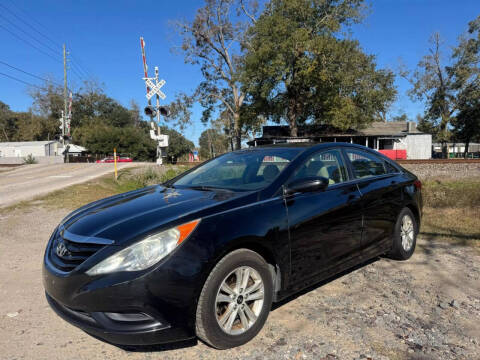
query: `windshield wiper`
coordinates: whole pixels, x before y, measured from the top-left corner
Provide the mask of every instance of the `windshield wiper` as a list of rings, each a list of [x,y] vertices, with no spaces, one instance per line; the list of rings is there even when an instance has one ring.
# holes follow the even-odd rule
[[[225,191],[229,191],[231,192],[233,190],[218,187],[208,186],[189,186],[186,188],[190,189],[204,191],[213,191],[218,190]]]

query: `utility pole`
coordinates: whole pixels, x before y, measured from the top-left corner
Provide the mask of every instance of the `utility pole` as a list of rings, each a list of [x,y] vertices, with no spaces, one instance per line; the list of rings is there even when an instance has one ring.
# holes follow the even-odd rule
[[[65,118],[67,115],[67,69],[66,50],[66,46],[67,45],[63,44],[63,55],[64,75],[64,109],[62,119],[62,126],[63,124],[62,131],[62,144],[65,145],[65,139],[64,141],[66,124]]]
[[[160,122],[160,111],[157,111],[157,135],[161,135]],[[159,82],[159,70],[157,66],[155,66],[155,80],[158,85]],[[160,107],[160,100],[159,95],[160,94],[156,93],[156,106],[158,110]]]

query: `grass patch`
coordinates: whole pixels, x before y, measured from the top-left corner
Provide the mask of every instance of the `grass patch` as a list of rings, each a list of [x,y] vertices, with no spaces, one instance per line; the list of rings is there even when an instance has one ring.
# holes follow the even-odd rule
[[[467,246],[472,246],[480,249],[480,211],[480,178],[470,178],[472,179],[450,180],[443,181],[435,180],[428,180],[423,183],[422,191],[424,202],[424,214],[422,223],[421,234],[428,240],[438,239],[451,242],[458,245]]]
[[[478,220],[480,216],[480,207],[467,207],[437,208],[425,207],[421,230],[421,235],[428,240],[441,240],[446,241],[463,246],[472,246],[480,249],[480,223]]]
[[[434,180],[428,180],[423,182],[422,191],[425,206],[434,208],[459,207],[480,207],[480,178],[471,178],[473,179],[451,180],[444,181]]]

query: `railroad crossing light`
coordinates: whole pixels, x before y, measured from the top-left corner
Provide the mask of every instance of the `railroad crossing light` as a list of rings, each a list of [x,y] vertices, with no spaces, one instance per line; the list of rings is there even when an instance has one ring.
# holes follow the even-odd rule
[[[159,107],[160,114],[164,116],[168,116],[168,109],[164,107]]]
[[[154,106],[150,106],[150,105],[146,107],[145,106],[144,111],[145,115],[152,117],[155,117],[157,113],[156,108]]]
[[[155,117],[157,114],[157,108],[153,106],[150,105],[146,107],[145,106],[144,111],[145,115],[149,116],[150,117]],[[168,111],[166,107],[159,107],[158,110],[160,114],[164,116],[168,116]]]

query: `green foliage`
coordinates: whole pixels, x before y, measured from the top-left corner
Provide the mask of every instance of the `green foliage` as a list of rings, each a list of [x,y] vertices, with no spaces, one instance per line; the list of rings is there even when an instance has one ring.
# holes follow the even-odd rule
[[[431,47],[428,53],[419,62],[413,76],[408,80],[412,83],[412,88],[409,92],[410,97],[415,100],[425,101],[425,113],[423,119],[425,123],[430,123],[429,127],[435,128],[435,141],[445,142],[450,140],[449,125],[456,108],[455,101],[455,92],[453,86],[453,74],[450,67],[442,63],[444,57],[441,38],[438,33],[434,33],[430,40]],[[444,146],[444,156],[447,150]]]
[[[31,112],[14,112],[10,110],[9,106],[1,102],[0,103],[0,141],[31,141],[53,139],[58,130],[58,120],[55,120],[49,117],[39,116]]]
[[[136,160],[154,160],[156,156],[156,142],[150,139],[149,131],[151,126],[142,119],[139,107],[135,102],[131,102],[131,109],[126,108],[113,99],[107,96],[97,84],[87,81],[82,88],[74,94],[72,110],[73,115],[71,125],[74,143],[86,147],[90,153],[99,154],[112,154],[115,147],[119,154],[131,156]],[[29,93],[33,99],[33,109],[36,113],[20,113],[12,112],[6,104],[0,102],[0,141],[29,141],[53,139],[61,133],[59,126],[59,119],[63,106],[62,89],[51,85],[47,85],[41,88],[36,88]],[[169,159],[182,157],[195,146],[175,130],[163,128],[163,132],[170,136],[170,144],[167,155]]]
[[[357,41],[339,36],[339,31],[349,25],[360,21],[362,17],[363,0],[271,0],[266,6],[266,10],[250,30],[251,42],[245,61],[245,66],[242,80],[247,93],[252,113],[260,114],[276,122],[287,120],[290,126],[292,136],[297,136],[297,126],[306,122],[329,124],[341,129],[358,128],[373,121],[385,112],[395,97],[394,76],[390,70],[377,70],[374,56],[365,54]]]
[[[104,94],[102,89],[97,84],[86,83],[84,88],[75,93],[73,101],[72,111],[75,116],[73,117],[71,126],[74,128],[95,119],[102,119],[103,124],[115,127],[121,127],[134,126],[136,118],[134,114],[115,100]]]
[[[118,154],[132,156],[135,160],[150,161],[154,160],[156,155],[156,146],[155,141],[151,140],[146,130],[141,128],[136,128],[131,126],[125,127],[115,127],[111,125],[107,125],[102,119],[98,119],[94,122],[88,123],[73,130],[73,138],[76,143],[87,148],[89,152],[97,154],[112,154],[115,147]]]
[[[456,101],[458,112],[452,123],[454,127],[453,134],[457,141],[462,141],[466,143],[465,154],[467,156],[468,148],[468,144],[472,141],[480,141],[480,70],[479,66],[480,60],[480,16],[469,23],[469,29],[467,35],[461,38],[458,47],[454,50],[453,57],[456,61],[455,66],[451,69],[454,76],[454,88],[458,90]]]
[[[26,164],[36,164],[38,163],[34,156],[31,154],[28,155],[28,156],[23,159],[23,163]]]
[[[197,10],[196,16],[192,22],[178,22],[176,25],[182,41],[181,49],[186,63],[199,66],[202,74],[202,80],[195,90],[193,97],[204,107],[202,121],[207,124],[217,112],[227,112],[231,121],[229,121],[230,132],[234,138],[237,148],[241,147],[242,131],[248,120],[253,118],[241,118],[240,114],[245,100],[245,94],[241,89],[240,75],[243,62],[242,48],[246,46],[247,30],[251,22],[255,20],[257,6],[255,1],[249,2],[249,6],[245,6],[245,2],[236,0],[205,0],[204,6]],[[177,106],[183,113],[182,106]]]
[[[405,113],[403,113],[403,114],[392,117],[391,121],[400,122],[405,122],[410,121],[407,114]]]
[[[174,162],[184,157],[194,149],[194,144],[174,129],[170,129],[166,127],[161,127],[161,133],[169,135],[169,146],[167,150],[167,157],[170,162]]]
[[[199,154],[201,159],[209,159],[213,157],[221,154],[227,152],[229,148],[228,139],[225,135],[218,131],[214,129],[205,129],[201,134],[199,138],[199,143],[200,149]]]
[[[433,34],[428,55],[424,56],[418,64],[417,68],[410,80],[413,86],[409,93],[412,98],[424,101],[426,105],[425,114],[419,127],[423,131],[427,131],[433,134],[436,141],[445,143],[450,140],[462,141],[467,144],[473,140],[480,139],[480,81],[480,71],[479,67],[480,59],[480,16],[470,22],[468,32],[459,38],[459,43],[448,56],[446,60],[443,50],[443,43],[438,33]],[[446,157],[446,145],[444,145],[443,152]]]

